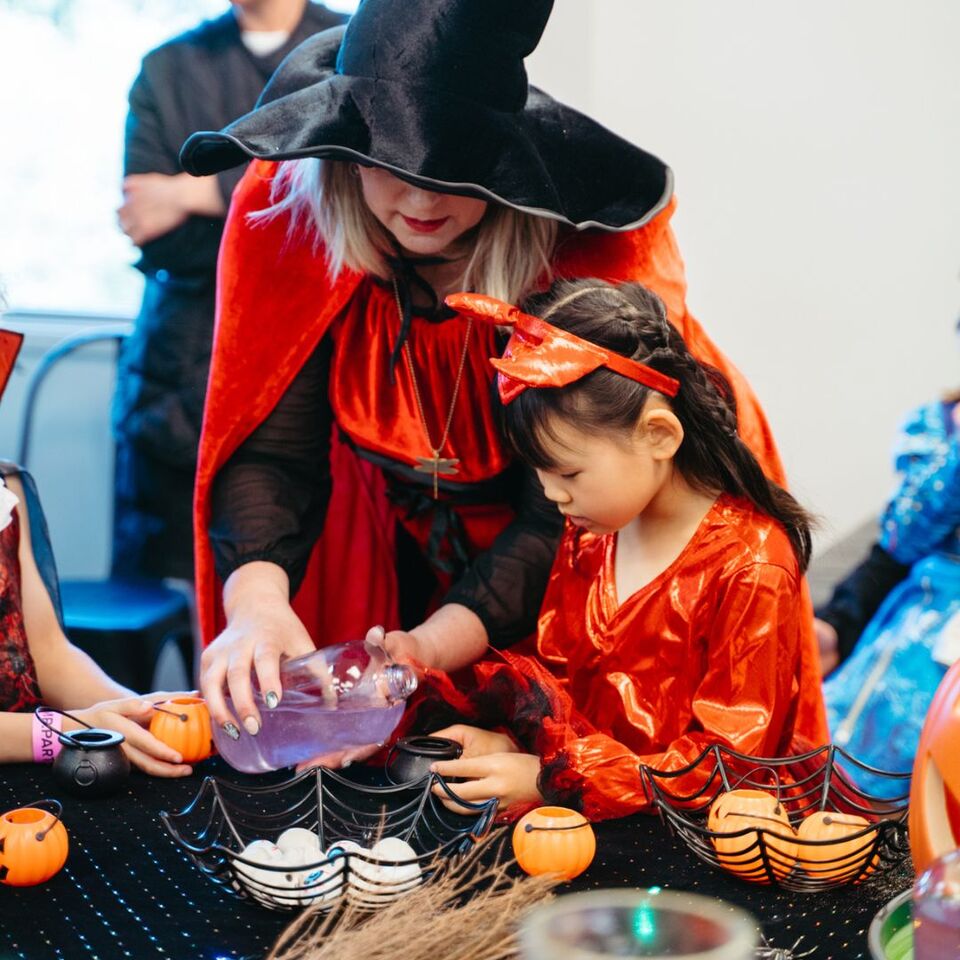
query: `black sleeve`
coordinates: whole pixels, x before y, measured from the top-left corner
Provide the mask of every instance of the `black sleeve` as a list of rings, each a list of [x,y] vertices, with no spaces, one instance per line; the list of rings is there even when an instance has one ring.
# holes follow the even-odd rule
[[[899,563],[878,544],[874,543],[867,557],[836,586],[828,603],[816,610],[817,617],[831,624],[838,633],[840,662],[849,656],[864,629],[890,591],[906,577],[910,567]]]
[[[291,596],[299,587],[314,543],[322,531],[331,489],[329,454],[333,415],[327,393],[333,341],[326,336],[295,378],[271,414],[234,453],[217,475],[212,488],[210,534],[217,573],[223,579],[242,564],[263,559],[277,564],[287,572],[291,583]]]
[[[124,141],[124,175],[154,173],[172,176],[183,172],[179,162],[179,149],[182,141],[176,116],[176,95],[178,87],[174,82],[177,69],[188,69],[164,52],[156,52],[146,58],[130,91]],[[143,245],[138,268],[149,274],[162,269],[179,276],[211,276],[216,266],[216,258],[225,218],[190,215],[182,224]],[[243,172],[243,168],[219,179],[220,188],[226,202]]]
[[[517,471],[516,517],[495,541],[489,550],[477,557],[462,578],[446,595],[443,602],[461,604],[475,613],[483,623],[491,646],[504,648],[535,632],[537,619],[563,526],[563,518],[554,505],[544,496],[542,487],[532,470],[517,464],[513,469]]]

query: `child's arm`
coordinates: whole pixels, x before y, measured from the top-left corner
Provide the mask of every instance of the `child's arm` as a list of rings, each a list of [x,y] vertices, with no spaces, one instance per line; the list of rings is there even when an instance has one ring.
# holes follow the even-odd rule
[[[20,539],[19,554],[23,616],[30,652],[36,667],[39,684],[46,702],[59,708],[86,706],[104,700],[134,697],[135,693],[110,679],[90,657],[69,643],[61,628],[48,593],[37,568],[32,548],[29,519],[24,491],[16,477],[8,477],[7,484],[20,500],[16,509],[20,516]]]
[[[62,631],[49,595],[38,571],[32,549],[24,490],[15,476],[5,480],[20,501],[17,507],[21,523],[19,558],[24,626],[44,704],[69,711],[88,724],[116,730],[128,738],[124,748],[133,763],[152,774],[163,776],[181,776],[191,772],[191,767],[182,764],[180,756],[143,729],[151,715],[150,699],[167,698],[159,693],[143,699],[109,677],[88,655],[71,644]],[[32,760],[32,715],[0,713],[0,763]],[[80,725],[64,718],[63,730],[77,729]]]

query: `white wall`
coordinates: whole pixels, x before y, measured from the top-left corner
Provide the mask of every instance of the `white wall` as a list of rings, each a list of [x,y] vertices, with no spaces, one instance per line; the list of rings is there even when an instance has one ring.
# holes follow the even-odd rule
[[[910,407],[960,383],[953,325],[960,308],[960,58],[960,5],[953,0],[805,0],[558,0],[543,41],[530,62],[531,80],[658,155],[674,168],[680,205],[674,224],[687,264],[690,306],[714,338],[747,374],[770,416],[795,492],[824,519],[818,545],[822,548],[876,511],[893,483],[888,450],[899,419]]]

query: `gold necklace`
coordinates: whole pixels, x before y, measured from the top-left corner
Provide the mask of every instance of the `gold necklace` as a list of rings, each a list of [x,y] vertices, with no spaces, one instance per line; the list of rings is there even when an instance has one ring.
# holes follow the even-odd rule
[[[428,426],[408,342],[404,342],[402,349],[412,385],[419,416],[432,457],[417,457],[416,471],[433,474],[433,498],[437,501],[439,492],[438,485],[439,475],[454,475],[458,473],[459,458],[444,458],[440,455],[447,443],[455,407],[461,386],[473,321],[471,316],[467,324],[459,365],[449,408],[446,417],[442,436],[438,444],[434,444]],[[403,321],[403,312],[396,278],[393,278],[393,290],[401,325]]]

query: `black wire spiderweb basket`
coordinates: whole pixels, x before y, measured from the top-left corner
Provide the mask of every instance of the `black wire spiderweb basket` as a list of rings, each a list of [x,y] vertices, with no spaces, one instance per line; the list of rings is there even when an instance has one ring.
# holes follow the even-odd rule
[[[890,773],[865,765],[832,744],[804,754],[785,758],[751,757],[718,744],[710,747],[688,765],[675,771],[660,771],[642,764],[640,777],[663,822],[702,860],[750,882],[771,883],[799,892],[811,892],[869,879],[887,872],[908,857],[907,818],[910,775]],[[857,780],[881,787],[882,796],[862,790]]]
[[[280,784],[258,787],[240,786],[215,777],[205,777],[195,798],[181,812],[159,814],[167,830],[205,876],[233,894],[274,910],[295,910],[312,904],[331,909],[345,898],[373,910],[426,881],[467,851],[490,830],[497,808],[496,799],[477,804],[460,799],[439,776],[432,774],[423,780],[399,786],[367,786],[325,768],[312,768]],[[292,827],[312,833],[317,841],[310,856],[295,865],[266,861],[244,850],[256,840],[271,846]],[[472,812],[461,816],[448,810],[431,790],[438,783],[449,798]],[[396,838],[407,844],[406,854],[376,852],[385,838]]]

